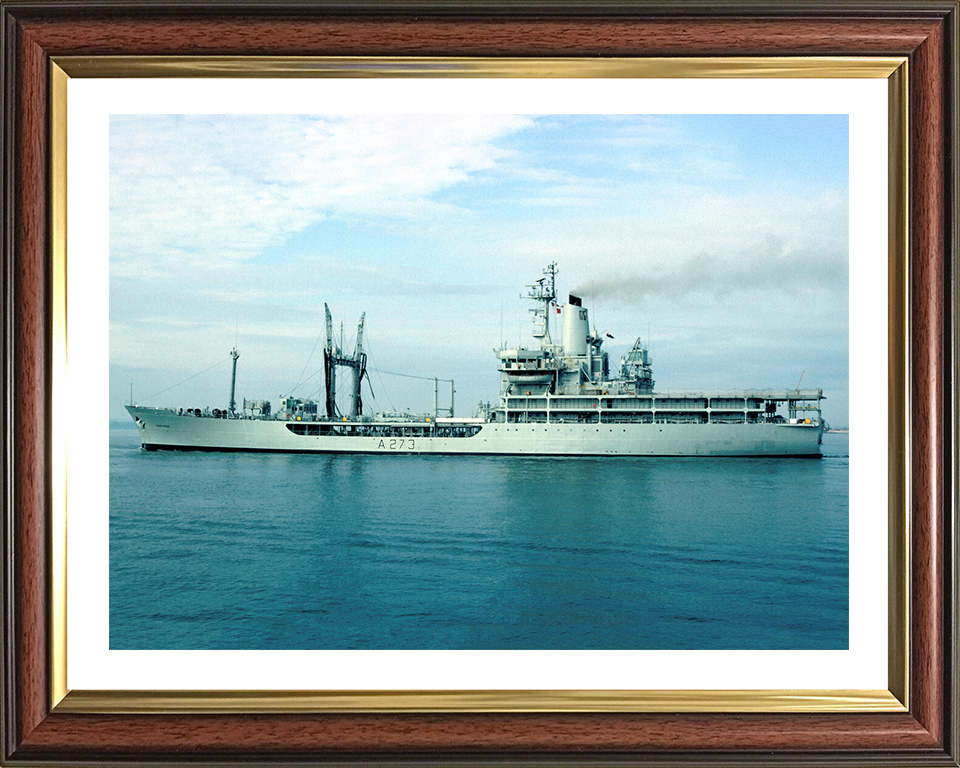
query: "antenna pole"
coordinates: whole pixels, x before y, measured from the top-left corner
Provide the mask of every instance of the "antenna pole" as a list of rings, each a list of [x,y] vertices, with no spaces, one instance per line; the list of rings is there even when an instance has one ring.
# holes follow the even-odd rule
[[[799,378],[798,383],[796,387],[796,391],[799,392],[800,382],[801,384],[802,380],[805,370],[801,372],[800,380]]]
[[[229,406],[229,410],[232,415],[235,415],[236,411],[235,390],[237,362],[239,354],[235,346],[231,351],[232,363],[232,372],[231,389]]]

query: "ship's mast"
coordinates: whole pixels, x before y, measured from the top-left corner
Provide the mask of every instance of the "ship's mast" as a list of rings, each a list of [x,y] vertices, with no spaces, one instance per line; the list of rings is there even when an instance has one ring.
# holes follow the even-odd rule
[[[235,415],[236,411],[235,393],[237,361],[239,357],[238,351],[235,346],[231,351],[232,363],[232,373],[231,388],[229,406],[229,411],[231,415]]]
[[[353,380],[350,392],[349,417],[356,418],[362,416],[361,383],[366,373],[366,355],[363,351],[363,333],[365,313],[361,314],[358,326],[354,355],[348,357],[343,354],[342,349],[334,344],[333,337],[332,317],[327,304],[325,304],[325,316],[327,340],[324,352],[324,369],[326,393],[326,416],[333,419],[337,414],[336,403],[336,367],[345,367],[353,369]],[[341,323],[341,345],[343,337],[343,332]]]
[[[334,354],[332,322],[332,317],[328,306],[325,302],[326,345],[324,351],[324,367],[326,402],[326,416],[332,419],[335,415],[335,386],[336,366]]]
[[[361,314],[358,326],[354,357],[351,366],[354,372],[351,417],[358,418],[362,413],[361,386],[361,382],[366,370],[366,357],[362,346],[365,312]]]
[[[438,417],[441,412],[448,413],[451,419],[455,416],[454,409],[455,383],[453,379],[447,380],[434,377],[434,420]],[[450,403],[449,408],[440,409],[439,405],[439,395],[438,382],[441,381],[449,381],[450,387]],[[413,377],[416,378],[423,378],[421,377]]]
[[[541,348],[552,346],[552,341],[549,328],[550,306],[556,297],[555,283],[556,271],[556,262],[552,262],[544,271],[544,277],[527,286],[530,290],[527,297],[538,304],[530,310],[534,315],[534,323],[539,322],[539,328],[535,328],[533,336],[541,341]]]

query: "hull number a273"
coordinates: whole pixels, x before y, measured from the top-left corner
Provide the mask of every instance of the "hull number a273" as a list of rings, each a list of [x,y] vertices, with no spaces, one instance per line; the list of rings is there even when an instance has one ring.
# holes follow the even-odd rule
[[[378,444],[378,450],[396,450],[415,451],[415,441],[412,439],[397,438],[387,440],[381,439]]]

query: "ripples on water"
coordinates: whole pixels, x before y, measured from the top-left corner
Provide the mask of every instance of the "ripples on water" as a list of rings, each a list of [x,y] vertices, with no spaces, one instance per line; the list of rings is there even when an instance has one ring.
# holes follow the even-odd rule
[[[119,649],[841,649],[848,645],[848,435],[826,434],[823,459],[664,459],[366,456],[142,452],[134,430],[111,431],[110,490],[110,646]]]

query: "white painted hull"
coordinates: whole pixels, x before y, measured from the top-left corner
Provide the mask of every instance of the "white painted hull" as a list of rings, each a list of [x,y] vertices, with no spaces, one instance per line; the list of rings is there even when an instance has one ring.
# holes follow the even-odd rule
[[[367,453],[595,456],[763,456],[820,457],[821,424],[760,423],[752,424],[687,424],[665,423],[635,424],[560,424],[484,423],[478,434],[471,437],[402,437],[298,435],[288,430],[286,420],[224,419],[180,415],[174,410],[125,406],[138,425],[142,445],[147,449],[310,453]]]

